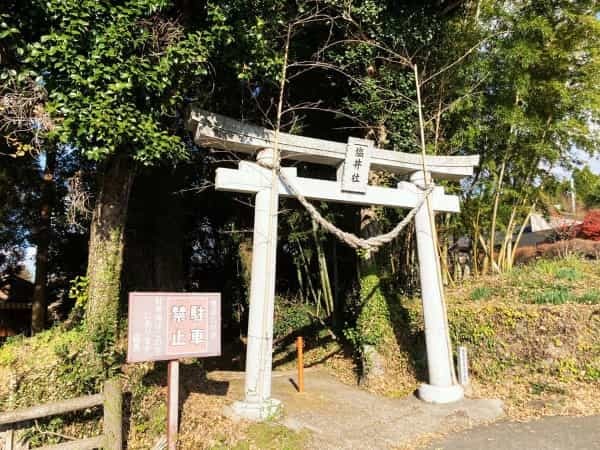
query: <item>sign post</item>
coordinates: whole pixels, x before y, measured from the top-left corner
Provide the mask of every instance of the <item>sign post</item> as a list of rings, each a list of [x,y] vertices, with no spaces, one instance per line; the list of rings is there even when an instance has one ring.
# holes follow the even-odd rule
[[[131,363],[135,362],[168,360],[167,411],[167,437],[169,450],[176,450],[178,427],[179,380],[179,358],[219,356],[221,352],[221,297],[219,293],[194,293],[134,292],[129,294],[129,320],[127,362]]]
[[[168,391],[167,402],[167,434],[168,450],[176,450],[178,430],[178,423],[179,383],[179,360],[172,360],[168,362],[168,376],[167,387]]]

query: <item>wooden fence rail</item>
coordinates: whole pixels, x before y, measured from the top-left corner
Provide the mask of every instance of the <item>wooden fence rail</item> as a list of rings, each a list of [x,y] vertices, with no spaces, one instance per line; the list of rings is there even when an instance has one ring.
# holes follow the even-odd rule
[[[5,429],[9,426],[21,422],[28,421],[103,405],[103,434],[99,436],[83,439],[69,441],[59,444],[37,448],[40,450],[90,450],[100,448],[108,450],[122,450],[123,441],[122,430],[122,395],[120,383],[115,378],[104,382],[102,393],[49,403],[28,408],[19,409],[14,411],[0,413],[0,427]],[[10,428],[5,433],[5,450],[18,450],[14,441],[14,429]]]

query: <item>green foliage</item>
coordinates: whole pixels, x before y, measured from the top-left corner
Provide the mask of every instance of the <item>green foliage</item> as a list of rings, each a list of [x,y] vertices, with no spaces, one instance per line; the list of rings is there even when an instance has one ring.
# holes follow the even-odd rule
[[[71,282],[71,284],[68,295],[69,298],[75,301],[75,307],[80,308],[85,308],[88,298],[88,293],[89,281],[87,276],[76,276]]]
[[[556,188],[555,177],[547,168],[557,166],[569,167],[578,162],[571,149],[575,147],[591,154],[597,150],[600,143],[598,133],[593,129],[600,115],[599,64],[598,56],[600,24],[596,17],[597,5],[591,1],[574,2],[544,0],[521,2],[482,2],[479,19],[466,28],[457,28],[479,51],[455,72],[451,72],[451,80],[469,92],[469,86],[478,86],[476,94],[468,94],[470,99],[444,114],[446,126],[444,132],[449,138],[442,144],[448,152],[458,148],[468,153],[480,153],[483,158],[463,209],[460,225],[472,230],[483,230],[483,236],[490,236],[496,193],[500,193],[495,230],[515,234],[533,204],[545,205],[548,200],[546,193]],[[478,47],[477,41],[488,39]]]
[[[533,395],[539,395],[543,393],[547,393],[564,394],[566,393],[565,389],[551,384],[546,382],[531,382],[531,391]]]
[[[592,289],[583,294],[577,297],[576,297],[575,301],[576,303],[585,304],[600,304],[600,289]]]
[[[96,393],[107,376],[104,361],[89,348],[87,336],[81,329],[64,330],[58,326],[29,338],[12,339],[0,348],[0,371],[6,381],[16,376],[19,381],[12,392],[5,397],[0,396],[0,403],[4,409],[29,406],[54,400]]]
[[[249,437],[257,448],[291,450],[304,448],[307,438],[307,433],[294,431],[284,426],[268,423],[251,426],[249,430]]]
[[[164,433],[165,424],[167,421],[167,411],[165,402],[160,402],[155,404],[154,404],[146,411],[140,411],[136,412],[137,416],[142,414],[143,418],[137,418],[135,426],[137,433],[148,434],[155,436],[159,436]]]
[[[582,259],[575,255],[571,255],[565,258],[555,259],[542,259],[538,261],[533,265],[516,270],[515,273],[520,273],[526,277],[538,280],[546,277],[574,281],[578,280],[582,278],[584,269],[586,268]]]
[[[13,26],[9,26],[7,21],[10,17],[6,14],[0,14],[0,41],[4,41],[7,40],[11,37],[19,35],[19,30]],[[7,74],[5,78],[9,75]]]
[[[15,349],[18,348],[19,343],[23,341],[24,335],[17,335],[7,338],[5,343],[0,349],[0,366],[8,367],[16,361],[17,357],[15,353]]]
[[[285,299],[278,297],[275,303],[275,311],[273,335],[275,339],[282,338],[312,325],[312,319],[310,314],[311,308],[310,306],[285,300]]]
[[[251,425],[248,431],[248,438],[233,445],[218,444],[212,447],[211,450],[223,450],[227,449],[236,450],[247,450],[257,448],[268,450],[293,450],[305,448],[309,437],[307,431],[294,431],[285,426],[267,421],[267,422]]]
[[[176,130],[181,119],[183,98],[195,89],[207,72],[207,58],[214,45],[226,39],[227,28],[220,7],[212,4],[207,5],[205,22],[194,27],[185,27],[172,2],[163,0],[130,0],[123,2],[72,1],[32,1],[29,17],[44,17],[44,22],[30,23],[17,15],[13,20],[22,24],[22,33],[31,39],[22,58],[22,70],[38,74],[37,80],[48,92],[47,110],[55,120],[48,136],[79,150],[88,158],[99,161],[113,154],[125,152],[144,164],[152,164],[161,159],[185,158],[186,150]]]
[[[600,175],[594,174],[588,165],[585,165],[582,169],[575,168],[572,174],[576,192],[577,198],[581,200],[587,208],[592,208],[600,206]]]
[[[479,286],[477,287],[471,291],[470,298],[471,300],[476,301],[481,300],[485,300],[492,296],[494,293],[494,289],[486,286]]]
[[[595,363],[597,364],[591,364],[587,366],[585,372],[585,376],[587,380],[592,382],[596,382],[600,381],[600,359]]]
[[[547,259],[541,259],[529,265],[515,268],[506,276],[504,286],[499,292],[496,287],[492,291],[491,299],[505,301],[506,296],[514,296],[525,303],[550,304],[578,303],[583,304],[598,304],[600,297],[597,289],[589,288],[599,281],[599,274],[596,261],[589,261],[571,254],[567,258]],[[475,287],[474,292],[480,288],[485,290],[487,286]]]
[[[484,318],[472,310],[465,309],[460,311],[460,316],[455,315],[449,322],[451,341],[457,345],[462,345],[467,344],[489,348],[493,348],[496,344],[496,333],[494,325],[488,317]]]
[[[543,290],[535,295],[532,299],[534,303],[541,304],[562,304],[566,303],[572,299],[572,295],[568,287],[563,285],[557,284]]]
[[[0,385],[0,409],[7,410],[32,406],[79,396],[95,394],[101,391],[102,383],[109,377],[114,375],[114,362],[106,359],[106,355],[96,353],[90,345],[90,339],[83,328],[79,327],[68,330],[61,327],[55,327],[30,337],[11,338],[0,349],[0,377],[3,381]],[[32,445],[52,444],[60,441],[60,434],[64,434],[65,426],[69,427],[69,435],[83,437],[101,433],[101,407],[40,420],[34,428],[26,429],[24,435]]]
[[[556,273],[556,278],[569,281],[576,281],[582,278],[582,274],[577,268],[569,267],[559,269]]]

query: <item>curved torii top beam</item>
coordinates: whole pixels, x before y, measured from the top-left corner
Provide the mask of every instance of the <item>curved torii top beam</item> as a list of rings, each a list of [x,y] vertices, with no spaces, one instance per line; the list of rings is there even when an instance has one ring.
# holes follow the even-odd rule
[[[275,140],[275,131],[250,124],[244,123],[228,117],[192,107],[187,123],[187,129],[194,134],[194,141],[197,145],[222,149],[236,152],[251,153],[264,148],[272,147]],[[335,166],[339,166],[346,157],[346,143],[332,141],[294,135],[286,133],[279,133],[279,147],[283,158]],[[479,155],[459,156],[437,156],[427,155],[426,166],[434,178],[456,180],[473,174],[473,168],[479,164]],[[422,170],[421,154],[409,153],[373,148],[371,155],[371,169],[388,171],[398,174],[408,174]]]

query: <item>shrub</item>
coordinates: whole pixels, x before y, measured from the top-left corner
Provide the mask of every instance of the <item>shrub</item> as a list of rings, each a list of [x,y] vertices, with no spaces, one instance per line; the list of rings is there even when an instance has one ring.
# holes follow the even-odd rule
[[[585,217],[581,226],[580,233],[579,233],[582,238],[600,241],[600,210],[591,210]]]
[[[572,299],[572,295],[570,290],[566,286],[560,285],[553,285],[550,289],[544,290],[536,294],[533,299],[534,303],[539,304],[564,304]]]
[[[275,304],[274,330],[273,331],[275,339],[280,339],[299,330],[312,324],[312,320],[309,306],[299,303],[294,302],[278,297]]]
[[[483,300],[485,300],[489,298],[494,294],[494,290],[492,288],[485,286],[481,286],[474,288],[470,295],[470,299],[474,301]]]
[[[0,389],[0,409],[11,409],[17,407],[24,407],[55,400],[96,393],[107,376],[106,367],[100,357],[90,348],[89,340],[80,328],[66,330],[60,327],[56,327],[29,338],[12,339],[0,349],[0,378],[5,380],[12,379],[16,381],[6,392]]]

